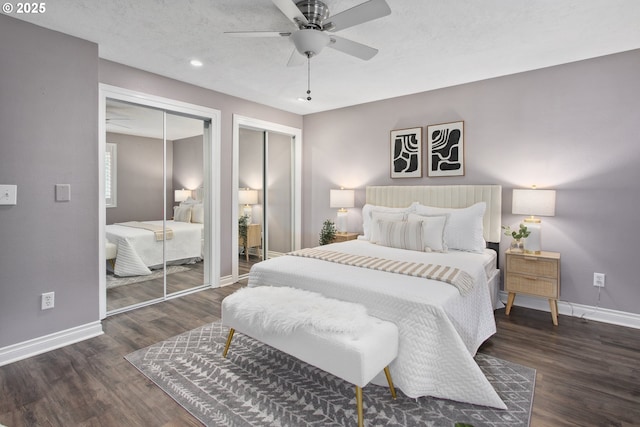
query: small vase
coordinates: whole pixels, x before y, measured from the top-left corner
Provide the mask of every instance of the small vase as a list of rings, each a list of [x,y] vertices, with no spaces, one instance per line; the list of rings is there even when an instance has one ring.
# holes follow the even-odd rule
[[[521,239],[516,239],[512,240],[510,248],[512,252],[523,252],[524,250],[524,245]]]

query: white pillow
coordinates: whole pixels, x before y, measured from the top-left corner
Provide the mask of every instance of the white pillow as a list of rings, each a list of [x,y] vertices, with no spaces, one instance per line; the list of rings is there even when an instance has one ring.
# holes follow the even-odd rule
[[[380,221],[398,221],[400,222],[406,220],[406,214],[403,212],[385,212],[373,211],[371,217],[372,215],[372,221],[374,225],[371,228],[370,236],[369,240],[373,243],[378,243],[380,239],[380,227],[378,223]]]
[[[379,229],[380,237],[379,244],[384,246],[415,251],[423,251],[424,246],[423,239],[423,221],[417,221],[410,222],[404,221],[393,221],[377,220],[376,224]]]
[[[423,222],[423,242],[425,246],[423,250],[427,252],[433,251],[436,252],[447,252],[447,246],[445,240],[445,228],[449,214],[432,216],[430,215],[421,215],[410,213],[407,218],[409,222],[419,221]]]
[[[196,204],[192,205],[191,212],[191,222],[196,223],[204,223],[204,209],[203,204],[199,203],[200,204]]]
[[[419,215],[436,215],[449,214],[445,229],[445,241],[448,249],[482,253],[487,244],[483,237],[483,218],[486,208],[486,202],[479,202],[469,207],[460,209],[435,207],[420,205],[416,207],[415,213]]]
[[[369,204],[365,204],[362,209],[363,225],[363,238],[369,241],[371,236],[372,216],[372,212],[395,213],[405,213],[412,212],[417,204],[415,201],[413,204],[408,207],[400,208],[394,208],[382,206],[373,205]]]
[[[174,207],[174,221],[179,222],[190,222],[191,220],[191,207],[187,206],[178,206]]]

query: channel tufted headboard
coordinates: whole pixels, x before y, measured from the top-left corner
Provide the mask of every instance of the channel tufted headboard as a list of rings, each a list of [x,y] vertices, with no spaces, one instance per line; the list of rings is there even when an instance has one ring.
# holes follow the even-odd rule
[[[488,242],[499,243],[501,238],[501,215],[502,205],[501,201],[502,189],[500,185],[440,185],[435,186],[366,186],[366,203],[374,205],[393,207],[405,207],[410,205],[414,202],[418,202],[424,205],[451,208],[464,208],[479,202],[486,202],[486,211],[483,219],[484,239]]]

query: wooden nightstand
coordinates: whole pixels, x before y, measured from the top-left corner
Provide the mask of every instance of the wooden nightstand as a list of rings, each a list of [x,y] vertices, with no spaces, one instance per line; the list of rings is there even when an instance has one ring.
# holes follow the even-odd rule
[[[260,248],[262,243],[261,224],[248,224],[247,229],[247,242],[244,242],[243,238],[239,236],[239,246],[245,247],[244,248],[247,263],[249,260],[249,249],[253,247]]]
[[[506,250],[505,290],[509,293],[505,314],[509,315],[517,292],[535,296],[548,298],[550,307],[553,324],[558,326],[558,313],[557,302],[560,292],[560,254],[555,252],[547,252],[543,251],[539,254],[530,254]]]
[[[353,240],[357,239],[358,233],[351,232],[347,232],[345,233],[336,233],[334,238],[333,243],[346,241]]]

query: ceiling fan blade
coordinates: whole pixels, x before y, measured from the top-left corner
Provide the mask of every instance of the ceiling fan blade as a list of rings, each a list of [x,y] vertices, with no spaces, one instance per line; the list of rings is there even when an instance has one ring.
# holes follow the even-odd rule
[[[378,53],[378,49],[373,48],[366,45],[333,35],[330,36],[331,41],[328,46],[334,49],[342,52],[356,57],[364,60],[368,60],[374,57]]]
[[[338,31],[376,19],[389,15],[392,12],[385,0],[370,0],[339,13],[327,19],[324,25],[330,31]]]
[[[291,35],[291,32],[264,31],[243,31],[241,32],[225,32],[224,34],[228,35],[232,37],[247,38],[275,37],[287,37]]]
[[[286,17],[299,27],[300,23],[305,25],[308,24],[308,21],[301,11],[297,6],[292,0],[271,0],[280,10]]]
[[[288,67],[292,67],[299,66],[303,65],[306,61],[306,58],[302,55],[294,48],[287,64]]]

